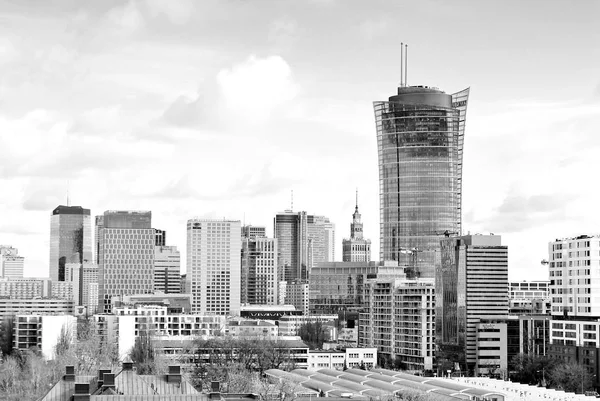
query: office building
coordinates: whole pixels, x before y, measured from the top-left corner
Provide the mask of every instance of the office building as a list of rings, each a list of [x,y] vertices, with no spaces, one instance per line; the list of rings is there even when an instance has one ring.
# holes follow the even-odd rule
[[[253,319],[241,319],[237,319],[229,320],[227,323],[227,335],[236,338],[252,338],[273,339],[277,339],[279,332],[278,327],[274,321]]]
[[[439,349],[455,347],[466,350],[465,359],[457,361],[462,371],[477,369],[476,363],[477,323],[482,320],[505,320],[508,315],[508,248],[501,244],[501,237],[496,235],[469,235],[461,237],[445,238],[441,240],[441,250],[442,264],[435,277],[436,295],[436,341]]]
[[[47,361],[56,358],[55,350],[56,346],[63,336],[72,344],[77,340],[77,317],[69,315],[52,315],[30,314],[20,314],[15,316],[13,323],[13,331],[14,335],[13,348],[19,350],[28,350],[32,347],[37,347]]]
[[[358,210],[358,200],[357,200],[350,229],[350,237],[343,240],[343,262],[370,262],[371,258],[371,241],[363,237],[363,224],[361,220],[361,215]]]
[[[106,211],[101,219],[96,218],[98,236],[97,240],[98,252],[98,312],[111,313],[111,297],[153,292],[155,243],[155,231],[151,226],[151,212],[145,211]]]
[[[278,254],[277,239],[269,238],[262,236],[242,237],[241,260],[241,303],[255,305],[276,305],[278,300],[277,298],[278,282],[277,256]]]
[[[77,301],[74,296],[73,289],[73,282],[67,281],[51,281],[51,296],[58,299],[73,300],[75,303],[75,305],[79,305]]]
[[[20,314],[62,315],[70,315],[74,314],[75,308],[74,302],[71,300],[50,298],[22,299],[16,298],[0,297],[0,327],[5,318]]]
[[[432,279],[410,280],[401,277],[392,279],[381,278],[368,280],[365,293],[368,299],[367,306],[359,315],[358,347],[376,347],[380,355],[380,365],[393,366],[401,366],[406,370],[416,372],[433,369],[433,362],[435,350],[435,322],[434,318],[435,298],[435,287]]]
[[[154,291],[157,291],[165,293],[180,293],[181,289],[180,260],[180,252],[178,251],[176,246],[163,246],[155,245],[154,268]]]
[[[240,311],[241,275],[241,226],[240,221],[222,220],[190,219],[187,223],[187,278],[190,284],[190,289],[192,296],[192,313],[206,315],[239,315]]]
[[[309,283],[302,280],[296,280],[290,283],[288,282],[286,286],[286,303],[293,305],[296,309],[301,311],[305,315],[309,315]]]
[[[246,225],[242,227],[242,228],[241,234],[242,238],[264,237],[266,237],[266,228],[261,226],[258,226]]]
[[[362,367],[368,370],[377,365],[377,348],[349,348],[342,350],[309,350],[308,357],[308,365],[307,370],[312,371],[323,369],[329,369],[342,371],[345,368],[354,368],[359,369]]]
[[[463,140],[469,88],[451,96],[437,89],[424,86],[409,86],[400,85],[396,95],[390,96],[388,101],[374,101],[379,163],[380,209],[380,259],[397,261],[413,276],[434,278],[435,266],[439,261],[440,237],[448,233],[461,234]]]
[[[78,254],[78,258],[77,262],[81,263],[92,260],[93,244],[90,210],[82,208],[81,206],[65,206],[61,205],[52,210],[50,229],[50,256],[49,263],[50,279],[53,281],[65,281],[65,267],[66,263],[72,262],[73,255]]]
[[[278,265],[280,279],[289,283],[298,280],[307,280],[311,268],[317,263],[322,262],[333,261],[335,252],[335,226],[324,216],[309,215],[305,212],[294,213],[290,210],[276,214],[274,221],[274,236],[278,239],[279,258]]]
[[[379,262],[323,262],[317,264],[312,268],[309,280],[309,309],[311,314],[328,314],[342,312],[356,312],[363,308],[367,301],[364,296],[364,287],[368,279],[377,275]]]
[[[529,315],[540,315],[549,314],[550,310],[549,281],[523,281],[519,282],[509,282],[509,313],[516,316]]]
[[[50,297],[51,293],[51,282],[49,279],[33,278],[0,278],[0,297],[5,297],[19,299],[29,299],[46,297]]]
[[[24,257],[18,255],[18,249],[11,246],[0,245],[0,278],[14,279],[23,278],[24,274]]]
[[[87,314],[92,314],[96,313],[99,301],[98,296],[98,266],[92,262],[85,261],[82,263],[77,262],[73,263],[67,263],[65,267],[66,277],[67,282],[71,282],[72,286],[73,298],[77,306],[85,306]]]
[[[167,314],[191,314],[191,294],[176,294],[172,293],[168,294],[156,293],[154,294],[139,294],[120,297],[113,297],[112,303],[117,307],[131,307],[136,308],[139,306],[145,306],[150,305],[167,307]]]
[[[278,323],[280,336],[297,336],[299,331],[300,327],[309,323],[314,324],[318,322],[324,326],[326,325],[335,326],[338,318],[338,314],[334,314],[330,315],[284,315],[279,318]]]

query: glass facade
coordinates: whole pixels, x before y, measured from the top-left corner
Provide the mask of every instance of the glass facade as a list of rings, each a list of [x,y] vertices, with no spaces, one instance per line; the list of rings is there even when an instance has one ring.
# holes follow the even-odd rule
[[[374,103],[378,143],[380,191],[380,257],[382,261],[390,260],[397,261],[411,276],[434,278],[435,267],[439,262],[439,252],[440,236],[461,233],[462,155],[465,116],[469,89],[450,96],[436,89],[424,87],[399,87],[397,95],[390,97],[388,102],[380,101]]]
[[[50,259],[49,263],[50,277],[53,281],[65,281],[65,267],[66,263],[74,262],[81,263],[85,260],[91,261],[92,257],[92,232],[90,210],[77,206],[58,206],[52,213],[51,219],[50,242]]]

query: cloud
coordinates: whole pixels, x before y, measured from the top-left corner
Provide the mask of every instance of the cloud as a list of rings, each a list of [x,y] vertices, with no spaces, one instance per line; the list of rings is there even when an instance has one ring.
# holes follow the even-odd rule
[[[379,18],[375,19],[369,19],[362,22],[359,26],[359,31],[366,39],[371,40],[376,39],[384,35],[388,31],[390,24],[388,18]]]
[[[131,0],[123,5],[118,6],[111,9],[107,12],[107,19],[115,26],[121,29],[125,33],[132,33],[143,27],[145,22],[143,16],[136,3],[132,0]]]
[[[189,21],[190,18],[194,11],[194,5],[192,1],[188,0],[167,1],[159,0],[146,0],[145,3],[151,16],[156,17],[160,15],[166,16],[169,21],[174,24],[181,25]]]

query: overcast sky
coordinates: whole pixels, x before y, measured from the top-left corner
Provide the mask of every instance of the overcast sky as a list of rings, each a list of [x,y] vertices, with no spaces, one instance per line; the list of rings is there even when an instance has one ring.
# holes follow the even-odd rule
[[[26,259],[26,275],[48,276],[50,211],[64,203],[69,185],[71,204],[91,208],[93,216],[109,209],[152,210],[154,227],[168,230],[168,243],[180,247],[185,266],[185,221],[191,217],[230,218],[266,226],[271,236],[274,214],[290,207],[290,191],[294,190],[294,210],[329,216],[336,225],[336,257],[341,261],[341,239],[348,236],[356,187],[367,238],[372,238],[374,260],[379,258],[379,218],[377,152],[372,102],[394,95],[400,78],[400,42],[409,43],[408,84],[436,86],[450,94],[471,86],[465,137],[463,216],[464,232],[501,234],[509,250],[510,279],[547,279],[547,273],[540,260],[547,257],[547,243],[555,238],[600,233],[599,193],[600,159],[600,1],[357,1],[341,0],[285,1],[187,1],[0,1],[0,243],[15,245]]]

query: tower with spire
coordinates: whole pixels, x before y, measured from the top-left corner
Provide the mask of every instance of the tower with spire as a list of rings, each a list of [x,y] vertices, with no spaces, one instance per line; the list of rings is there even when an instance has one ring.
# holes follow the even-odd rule
[[[348,238],[343,240],[343,262],[369,262],[371,259],[371,241],[363,238],[363,224],[361,220],[361,215],[358,208],[358,191],[356,191],[356,199],[355,210],[352,216],[353,217],[350,229],[350,238]]]

